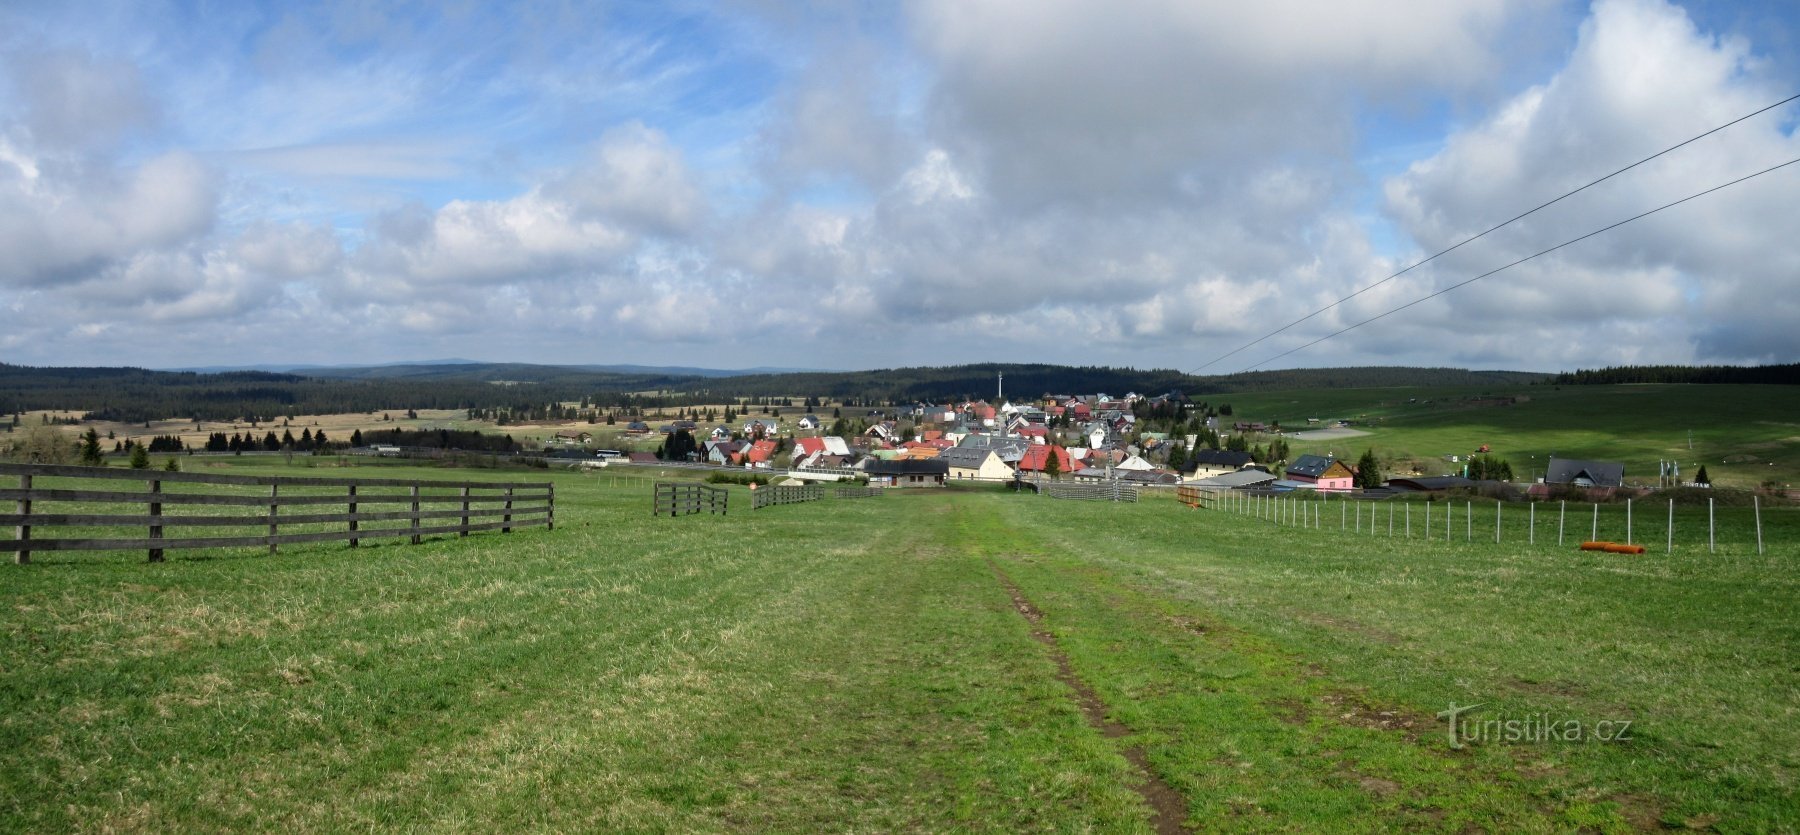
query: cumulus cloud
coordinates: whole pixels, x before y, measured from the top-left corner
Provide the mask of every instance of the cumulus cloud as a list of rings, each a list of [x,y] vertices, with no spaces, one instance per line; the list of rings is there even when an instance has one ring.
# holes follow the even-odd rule
[[[1748,43],[1703,34],[1682,10],[1660,0],[1604,0],[1596,5],[1564,70],[1499,107],[1494,117],[1450,137],[1443,150],[1385,184],[1388,211],[1423,248],[1434,251],[1630,162],[1780,99],[1784,93],[1759,76]],[[1796,173],[1779,173],[1616,230],[1466,288],[1424,313],[1446,329],[1460,321],[1472,326],[1529,335],[1564,347],[1556,366],[1571,361],[1773,360],[1791,349],[1791,336],[1780,323],[1795,321],[1781,306],[1800,295],[1789,213]],[[1782,118],[1762,117],[1733,127],[1590,190],[1461,251],[1432,272],[1441,287],[1646,210],[1800,155],[1800,140]]]

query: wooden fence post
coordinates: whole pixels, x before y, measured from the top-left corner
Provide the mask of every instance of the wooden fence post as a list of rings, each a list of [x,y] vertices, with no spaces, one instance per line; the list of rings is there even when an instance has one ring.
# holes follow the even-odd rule
[[[151,518],[151,523],[149,527],[149,539],[163,539],[163,527],[160,523],[163,504],[159,501],[153,501],[148,504]],[[151,548],[148,553],[148,562],[164,562],[164,550],[160,548]],[[161,494],[161,479],[150,479],[149,484],[149,491],[153,494]]]
[[[462,514],[460,522],[462,528],[457,535],[460,537],[468,537],[469,533],[470,516],[469,518],[470,503],[469,499],[470,493],[470,487],[466,486],[460,487],[460,493],[462,509]]]
[[[31,551],[25,546],[31,538],[32,525],[21,523],[15,527],[15,538],[21,542],[22,546],[16,555],[16,563],[21,565],[30,563]],[[17,502],[17,513],[23,517],[29,517],[32,510],[32,501],[27,498],[20,498]],[[32,475],[19,475],[21,491],[29,491],[32,487]]]
[[[1709,553],[1716,552],[1715,514],[1714,505],[1714,501],[1710,496],[1708,500],[1709,516],[1708,520],[1709,548]]]
[[[554,530],[554,483],[550,482],[547,497],[547,513],[546,530]]]
[[[1502,508],[1502,504],[1498,499],[1496,502],[1496,516],[1495,539],[1495,543],[1499,544],[1501,540]]]
[[[1674,506],[1674,499],[1669,499],[1667,535],[1666,546],[1666,553],[1672,554],[1672,549]]]
[[[1590,541],[1598,541],[1597,533],[1598,525],[1598,502],[1593,503],[1593,518],[1591,530]]]
[[[277,503],[279,484],[270,484],[269,520],[268,535],[270,539],[268,549],[270,555],[276,554],[278,547],[276,540],[278,533],[278,524],[277,520],[279,504]]]
[[[414,482],[410,487],[411,509],[411,526],[412,532],[409,543],[416,545],[422,543],[422,538],[418,531],[421,526],[420,511],[421,513],[420,486],[418,482]]]
[[[354,517],[358,510],[357,495],[357,486],[353,483],[348,486],[348,496],[347,511],[352,517],[348,523],[348,530],[353,534],[348,541],[351,548],[359,547],[359,538],[353,535],[359,530],[359,521]]]
[[[509,485],[505,491],[505,497],[502,533],[510,533],[511,529],[510,523],[512,518],[511,511],[513,507],[513,501],[514,489]]]

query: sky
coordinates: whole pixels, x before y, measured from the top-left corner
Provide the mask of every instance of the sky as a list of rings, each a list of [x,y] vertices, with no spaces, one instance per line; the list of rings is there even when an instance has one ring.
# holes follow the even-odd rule
[[[1519,213],[1698,134],[1800,92],[1800,6],[1788,0],[1449,0],[1265,0],[1002,0],[479,3],[40,2],[0,3],[0,361],[32,365],[374,364],[451,357],[514,362],[852,369],[987,362],[1040,362],[1230,373],[1254,368],[1411,365],[1550,371],[1627,364],[1800,362],[1800,164],[1764,174],[1403,308],[1508,263],[1800,155],[1800,101],[1746,120],[1564,200],[1272,336],[1272,332]]]

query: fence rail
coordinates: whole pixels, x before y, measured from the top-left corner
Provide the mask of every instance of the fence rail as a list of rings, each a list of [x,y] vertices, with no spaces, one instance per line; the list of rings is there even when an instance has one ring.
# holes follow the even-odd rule
[[[883,492],[883,488],[863,487],[857,488],[837,488],[835,494],[837,498],[863,498],[880,496]]]
[[[1139,495],[1138,488],[1114,480],[1091,484],[1071,484],[1055,482],[1043,483],[1039,485],[1039,492],[1052,498],[1078,500],[1136,502]]]
[[[1800,538],[1800,514],[1789,508],[1768,508],[1759,496],[1751,496],[1749,504],[1719,505],[1710,497],[1704,505],[1677,505],[1676,500],[1657,497],[1606,504],[1562,501],[1520,502],[1450,498],[1428,501],[1390,501],[1377,504],[1356,496],[1235,490],[1200,491],[1198,505],[1266,521],[1284,527],[1327,529],[1336,521],[1340,534],[1445,542],[1485,543],[1523,542],[1526,546],[1563,547],[1595,542],[1647,547],[1648,552],[1673,553],[1678,547],[1701,548],[1712,554],[1731,547],[1720,539],[1721,528],[1744,549],[1760,555],[1767,549],[1766,535],[1790,543]]]
[[[791,504],[818,500],[824,498],[824,491],[821,486],[771,486],[752,491],[752,510],[759,509],[770,505]]]
[[[365,539],[407,537],[415,545],[426,535],[502,530],[540,525],[554,528],[554,486],[549,483],[512,483],[228,475],[70,466],[0,464],[0,475],[17,477],[18,488],[0,489],[0,501],[14,501],[16,512],[0,515],[0,526],[13,526],[13,539],[0,539],[0,552],[15,552],[18,564],[28,563],[33,552],[145,550],[151,562],[163,561],[165,550],[265,546],[274,554],[280,545],[347,540],[353,548]],[[168,536],[168,528],[233,528],[261,530],[261,534]],[[100,512],[88,506],[44,512],[44,505],[142,505],[143,512]],[[146,536],[92,535],[90,528],[139,528]],[[334,530],[281,533],[281,527],[301,525],[345,526]],[[344,506],[345,512],[282,513],[284,508],[314,508]],[[235,492],[169,492],[168,487],[224,488]],[[364,528],[364,522],[410,522],[404,527]],[[260,513],[231,515],[224,512],[228,508],[256,508]],[[121,481],[144,484],[144,490],[115,489]],[[361,506],[402,506],[402,510],[362,511]],[[44,528],[76,529],[45,538]],[[198,513],[168,513],[165,508],[199,509]],[[428,520],[453,520],[455,524],[423,524]],[[56,479],[56,486],[41,486],[40,479]]]
[[[670,517],[702,513],[727,515],[729,493],[728,489],[688,483],[657,482],[654,486],[653,501],[653,515]]]

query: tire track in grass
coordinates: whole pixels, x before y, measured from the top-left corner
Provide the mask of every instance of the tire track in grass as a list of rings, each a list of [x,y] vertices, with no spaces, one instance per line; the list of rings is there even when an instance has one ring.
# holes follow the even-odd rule
[[[1130,735],[1131,730],[1122,724],[1107,718],[1107,707],[1095,690],[1076,674],[1067,655],[1058,645],[1055,638],[1042,625],[1043,614],[1025,597],[1020,589],[990,558],[987,562],[998,580],[1010,595],[1014,608],[1030,625],[1032,638],[1045,646],[1057,669],[1057,678],[1073,692],[1078,706],[1089,724],[1107,738],[1116,739]],[[1152,770],[1143,746],[1130,746],[1121,752],[1139,773],[1142,780],[1132,786],[1150,809],[1152,829],[1163,835],[1176,835],[1187,831],[1183,825],[1189,810],[1187,799],[1162,779]]]

